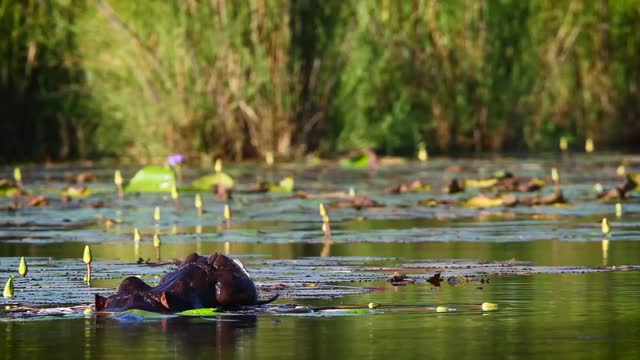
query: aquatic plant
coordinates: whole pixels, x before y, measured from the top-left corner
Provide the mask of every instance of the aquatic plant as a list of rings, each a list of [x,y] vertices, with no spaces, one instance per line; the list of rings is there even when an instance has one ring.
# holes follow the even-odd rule
[[[89,245],[85,245],[83,253],[83,261],[86,265],[86,271],[87,269],[85,280],[89,285],[91,283],[92,267],[92,254]]]
[[[18,273],[22,276],[24,277],[27,275],[28,271],[28,267],[27,262],[24,256],[20,258]]]

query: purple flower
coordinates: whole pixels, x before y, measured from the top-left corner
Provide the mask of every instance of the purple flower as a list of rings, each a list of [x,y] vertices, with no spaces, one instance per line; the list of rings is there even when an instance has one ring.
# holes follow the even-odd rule
[[[168,156],[167,161],[171,167],[172,166],[173,166],[181,164],[184,160],[184,156],[181,154],[173,154],[175,155]]]

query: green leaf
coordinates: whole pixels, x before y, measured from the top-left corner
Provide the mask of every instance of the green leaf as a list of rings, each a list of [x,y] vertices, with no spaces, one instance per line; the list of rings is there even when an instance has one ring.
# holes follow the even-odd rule
[[[167,314],[159,313],[148,311],[136,309],[131,309],[125,311],[116,313],[112,315],[112,316],[116,317],[124,315],[136,315],[144,318],[145,319],[159,319],[176,317],[178,315],[171,314]]]
[[[200,308],[198,309],[192,309],[176,313],[183,316],[195,316],[199,317],[206,316],[218,316],[226,313],[219,311],[215,308]]]
[[[145,192],[149,193],[156,192],[164,192],[168,193],[171,191],[171,187],[176,185],[175,176],[172,170],[159,166],[146,166],[138,171],[125,187],[125,192]]]
[[[0,195],[4,196],[11,197],[15,196],[19,194],[19,188],[16,186],[9,183],[5,183],[5,184],[0,185]]]
[[[368,167],[369,161],[369,156],[368,156],[364,154],[358,156],[346,159],[342,159],[339,163],[342,167],[358,169],[363,169]]]
[[[317,312],[322,313],[338,315],[368,315],[375,314],[376,312],[370,309],[329,309],[325,310],[321,310]]]
[[[211,191],[214,186],[220,184],[228,188],[232,188],[234,184],[233,178],[227,174],[222,172],[212,174],[203,176],[197,179],[192,182],[192,186],[194,190],[205,191]]]
[[[293,192],[295,183],[294,179],[292,176],[288,176],[284,178],[278,183],[276,184],[270,184],[268,190],[269,188],[269,192]]]
[[[61,196],[66,197],[64,196],[71,198],[85,198],[92,194],[91,193],[90,189],[87,187],[81,187],[71,186],[61,192]]]

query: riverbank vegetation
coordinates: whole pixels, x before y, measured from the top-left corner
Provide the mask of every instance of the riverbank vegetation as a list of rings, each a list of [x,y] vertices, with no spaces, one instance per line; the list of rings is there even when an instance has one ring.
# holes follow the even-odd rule
[[[0,9],[0,77],[0,99],[3,109],[0,160],[12,161],[116,157],[147,161],[173,153],[229,157],[237,160],[271,154],[288,159],[311,153],[330,155],[369,147],[380,153],[408,155],[423,141],[432,152],[545,150],[556,148],[560,137],[567,137],[572,147],[579,148],[589,136],[600,146],[612,148],[637,148],[640,131],[640,56],[640,0],[584,0],[406,1],[376,0],[368,1],[254,0],[241,2],[226,0],[179,0],[148,2],[117,0],[3,0]]]

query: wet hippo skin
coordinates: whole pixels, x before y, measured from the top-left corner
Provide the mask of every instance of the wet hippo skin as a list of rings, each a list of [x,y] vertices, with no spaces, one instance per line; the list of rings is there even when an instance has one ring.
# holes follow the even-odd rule
[[[96,311],[122,311],[130,309],[138,309],[159,312],[178,312],[190,309],[210,307],[221,307],[226,308],[250,305],[261,305],[275,300],[277,296],[265,301],[258,301],[258,292],[255,285],[241,264],[224,255],[216,253],[206,257],[194,253],[187,256],[177,270],[162,277],[158,286],[152,287],[136,277],[129,277],[123,280],[116,294],[106,297],[95,294],[95,305]]]

